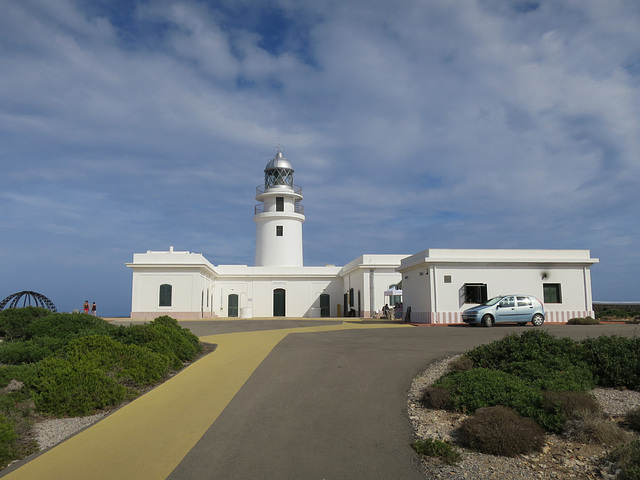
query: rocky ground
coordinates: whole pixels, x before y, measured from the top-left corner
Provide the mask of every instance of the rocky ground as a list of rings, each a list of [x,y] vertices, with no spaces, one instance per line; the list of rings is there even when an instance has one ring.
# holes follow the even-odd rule
[[[422,462],[425,469],[426,478],[454,480],[471,479],[512,480],[555,479],[615,479],[616,467],[606,462],[607,448],[601,445],[582,444],[556,435],[547,435],[546,442],[541,453],[510,458],[483,454],[459,448],[462,453],[462,460],[454,466],[440,464],[434,459],[424,458]],[[413,426],[416,438],[423,439],[430,438],[455,443],[457,429],[467,415],[440,410],[425,409],[421,404],[420,398],[423,390],[447,371],[448,365],[455,357],[450,357],[429,366],[429,368],[414,380],[408,396],[408,413]],[[605,414],[615,421],[620,419],[624,414],[640,405],[640,392],[625,390],[595,389],[592,393],[596,396]]]

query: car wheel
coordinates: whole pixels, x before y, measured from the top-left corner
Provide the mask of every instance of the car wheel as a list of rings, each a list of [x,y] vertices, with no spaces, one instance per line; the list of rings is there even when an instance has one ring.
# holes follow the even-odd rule
[[[482,325],[486,327],[491,327],[493,324],[493,319],[491,315],[487,314],[482,317]]]
[[[544,319],[543,315],[539,314],[535,314],[532,318],[532,324],[535,326],[540,326],[544,323]]]

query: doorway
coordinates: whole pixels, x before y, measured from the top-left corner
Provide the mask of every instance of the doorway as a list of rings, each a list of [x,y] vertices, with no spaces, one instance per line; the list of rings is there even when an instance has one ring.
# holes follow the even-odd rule
[[[280,288],[273,291],[273,317],[282,317],[286,316],[286,311],[285,307],[286,299],[285,290]]]
[[[238,317],[238,295],[236,294],[230,294],[228,297],[228,317]]]
[[[321,317],[330,317],[330,295],[328,294],[321,294],[320,297],[320,301]]]

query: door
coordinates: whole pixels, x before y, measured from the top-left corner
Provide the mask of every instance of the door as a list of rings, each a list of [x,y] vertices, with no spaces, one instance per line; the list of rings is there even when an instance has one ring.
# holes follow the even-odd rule
[[[275,289],[273,292],[273,317],[282,317],[286,316],[285,303],[286,298],[284,289]]]
[[[236,294],[230,294],[228,297],[228,317],[238,317],[238,295]]]
[[[518,319],[516,308],[515,297],[510,296],[502,299],[496,307],[496,322],[516,322]]]
[[[527,322],[531,321],[533,315],[534,307],[532,300],[528,297],[524,296],[517,296],[517,306],[516,308],[518,321]]]
[[[321,294],[320,297],[320,301],[321,317],[329,317],[330,315],[330,295],[328,294]]]

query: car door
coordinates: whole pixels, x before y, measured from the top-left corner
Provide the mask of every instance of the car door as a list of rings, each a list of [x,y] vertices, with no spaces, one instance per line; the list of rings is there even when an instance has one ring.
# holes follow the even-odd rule
[[[530,322],[534,312],[534,306],[532,301],[530,297],[524,296],[517,296],[516,299],[517,303],[516,307],[517,317],[518,321],[526,322]]]
[[[509,296],[503,298],[498,304],[496,310],[496,322],[516,322],[517,320],[516,301],[514,296]]]

